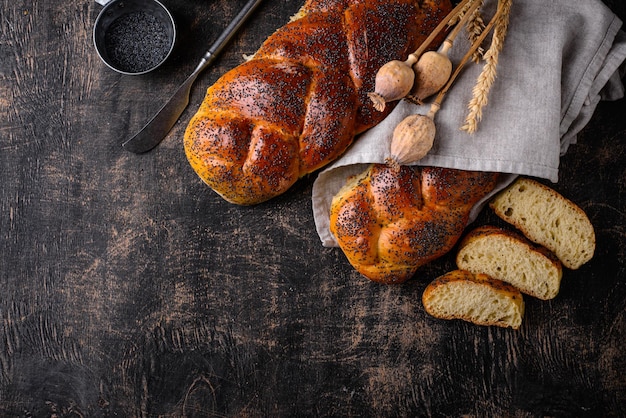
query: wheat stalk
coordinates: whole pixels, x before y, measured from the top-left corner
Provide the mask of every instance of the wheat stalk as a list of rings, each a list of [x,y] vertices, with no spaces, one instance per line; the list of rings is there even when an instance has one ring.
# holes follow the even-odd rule
[[[480,10],[485,0],[480,0],[479,8],[476,9],[468,21],[466,26],[466,30],[468,35],[468,40],[472,43],[477,39],[485,28],[485,24],[481,14]],[[472,59],[475,63],[479,63],[484,53],[484,50],[481,45],[477,50],[473,56]]]
[[[457,25],[460,21],[464,19],[469,9],[473,7],[473,5],[478,4],[478,7],[480,7],[484,0],[470,0],[463,4],[462,2],[457,5],[457,9],[456,13],[450,13],[451,16],[447,23],[447,26],[450,27]]]
[[[461,129],[470,133],[474,133],[477,129],[478,124],[482,117],[483,108],[487,105],[489,92],[496,78],[499,55],[503,47],[504,41],[508,27],[512,0],[499,0],[498,7],[501,11],[494,27],[494,31],[491,44],[488,50],[483,55],[485,62],[483,69],[477,79],[477,83],[473,89],[473,96],[468,105],[469,111],[464,124]]]

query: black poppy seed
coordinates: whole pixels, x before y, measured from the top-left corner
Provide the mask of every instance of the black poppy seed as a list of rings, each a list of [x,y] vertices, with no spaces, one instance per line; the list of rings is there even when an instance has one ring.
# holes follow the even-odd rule
[[[138,73],[146,71],[156,66],[166,58],[171,45],[165,25],[156,17],[146,12],[139,11],[125,14],[116,19],[108,29],[105,35],[105,48],[112,65],[119,70],[130,73]]]

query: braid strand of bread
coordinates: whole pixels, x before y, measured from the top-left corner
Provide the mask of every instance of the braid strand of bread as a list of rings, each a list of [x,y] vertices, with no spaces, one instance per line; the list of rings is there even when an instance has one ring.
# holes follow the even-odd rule
[[[355,136],[380,122],[392,110],[393,104],[383,112],[376,111],[367,96],[367,92],[373,91],[376,73],[381,66],[392,59],[403,59],[417,48],[452,8],[449,0],[309,0],[292,20],[269,37],[251,59],[226,73],[208,89],[202,104],[189,123],[184,136],[185,152],[192,167],[204,182],[229,202],[245,205],[260,203],[283,193],[301,177],[318,169],[338,158],[352,142]]]
[[[359,175],[351,179],[333,198],[330,211],[330,230],[353,267],[363,275],[373,281],[388,284],[401,283],[411,278],[420,267],[450,251],[459,239],[467,224],[471,208],[496,186],[497,173],[478,172],[432,167],[417,167],[401,166],[400,170],[381,164],[373,164]]]

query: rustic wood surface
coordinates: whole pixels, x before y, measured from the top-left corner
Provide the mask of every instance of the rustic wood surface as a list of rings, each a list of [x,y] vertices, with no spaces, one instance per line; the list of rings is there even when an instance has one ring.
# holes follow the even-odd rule
[[[179,41],[171,59],[153,74],[133,77],[116,74],[99,61],[92,43],[92,26],[101,7],[92,1],[50,1],[0,0],[0,415],[20,417],[337,416],[529,416],[626,417],[626,210],[626,100],[603,104],[562,161],[561,180],[553,187],[582,206],[596,227],[598,246],[594,260],[577,271],[566,271],[559,297],[547,303],[526,297],[527,313],[520,331],[472,326],[464,322],[436,320],[426,315],[419,300],[427,282],[454,267],[449,255],[420,270],[417,278],[401,286],[377,286],[356,274],[338,249],[322,248],[315,231],[310,200],[314,174],[303,179],[284,196],[254,207],[239,207],[224,202],[200,182],[183,155],[182,134],[206,89],[219,75],[237,64],[300,7],[300,1],[267,0],[211,68],[201,75],[192,93],[190,106],[162,145],[148,154],[133,155],[119,145],[144,124],[196,65],[206,48],[245,1],[164,0],[178,23]],[[624,19],[624,5],[618,0],[608,4]],[[499,223],[486,210],[477,223]]]

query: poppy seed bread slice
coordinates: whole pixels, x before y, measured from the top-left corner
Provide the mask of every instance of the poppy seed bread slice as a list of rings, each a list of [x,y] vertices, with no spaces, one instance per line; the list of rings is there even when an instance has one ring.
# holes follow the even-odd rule
[[[434,317],[442,319],[461,319],[479,325],[506,327],[517,329],[521,326],[524,311],[524,303],[522,294],[518,289],[506,283],[483,274],[476,274],[463,270],[454,270],[439,277],[429,284],[423,292],[422,300],[425,311]]]
[[[558,257],[565,267],[572,269],[577,269],[592,258],[595,250],[595,235],[593,226],[584,211],[574,203],[550,188],[536,181],[526,178],[520,177],[511,185],[495,196],[489,205],[499,217],[516,227],[530,240],[549,249]]]
[[[513,285],[523,293],[545,300],[555,298],[559,291],[562,275],[562,266],[560,261],[546,248],[535,245],[519,234],[494,226],[483,226],[475,229],[461,240],[457,254],[456,261],[458,268],[476,273],[483,273]]]

